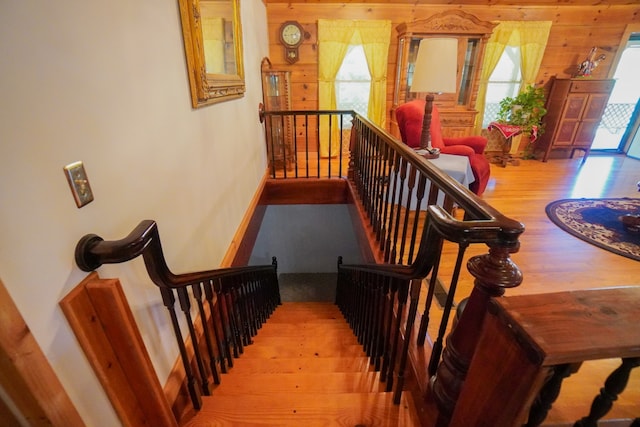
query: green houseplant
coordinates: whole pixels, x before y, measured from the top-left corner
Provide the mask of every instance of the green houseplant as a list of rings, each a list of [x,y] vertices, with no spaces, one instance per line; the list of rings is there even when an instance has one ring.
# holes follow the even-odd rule
[[[501,123],[518,126],[522,128],[522,134],[528,141],[525,149],[524,158],[532,158],[532,150],[530,138],[535,129],[538,138],[544,131],[544,125],[542,121],[543,116],[548,112],[545,107],[545,95],[544,88],[528,85],[524,91],[520,93],[515,97],[508,97],[500,101],[497,121]]]
[[[499,102],[500,109],[499,109],[497,121],[501,123],[520,126],[525,134],[531,132],[533,128],[537,126],[539,136],[543,131],[542,117],[546,114],[544,89],[541,87],[537,88],[529,84],[526,89],[515,97],[508,97]]]

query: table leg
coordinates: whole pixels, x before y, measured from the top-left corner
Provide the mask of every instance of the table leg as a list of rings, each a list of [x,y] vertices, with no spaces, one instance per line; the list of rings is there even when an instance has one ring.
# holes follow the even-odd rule
[[[494,158],[494,161],[501,166],[505,168],[508,164],[512,164],[514,166],[519,166],[519,160],[513,157],[510,153],[512,144],[512,140],[513,136],[509,136],[511,137],[505,138],[504,142],[502,146],[502,154]]]

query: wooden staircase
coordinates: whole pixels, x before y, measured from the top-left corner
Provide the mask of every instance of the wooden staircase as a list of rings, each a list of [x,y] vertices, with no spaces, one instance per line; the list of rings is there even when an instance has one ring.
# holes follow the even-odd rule
[[[407,392],[403,393],[400,405],[393,405],[391,393],[384,391],[385,383],[380,382],[378,373],[374,371],[362,348],[336,305],[318,302],[286,302],[279,306],[259,331],[252,344],[246,347],[227,374],[222,375],[221,384],[212,391],[212,396],[203,396],[203,408],[186,422],[183,426],[258,426],[262,425],[293,426],[416,426],[420,424],[411,394]]]

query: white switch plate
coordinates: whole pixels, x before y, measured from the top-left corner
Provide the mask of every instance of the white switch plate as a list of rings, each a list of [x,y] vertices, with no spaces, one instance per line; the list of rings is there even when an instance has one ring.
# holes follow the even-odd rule
[[[64,169],[66,176],[77,206],[79,208],[94,200],[93,195],[82,161],[78,161],[65,166]]]

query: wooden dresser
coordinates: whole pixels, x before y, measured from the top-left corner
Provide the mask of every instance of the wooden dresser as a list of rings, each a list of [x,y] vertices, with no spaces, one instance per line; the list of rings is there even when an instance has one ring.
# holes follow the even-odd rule
[[[545,132],[537,143],[537,153],[542,155],[542,161],[547,161],[551,151],[556,149],[571,150],[571,157],[576,150],[584,150],[583,162],[587,158],[597,130],[615,82],[614,80],[608,80],[584,78],[573,78],[569,79],[554,79],[547,101],[546,107],[548,111],[543,120],[545,127]]]

